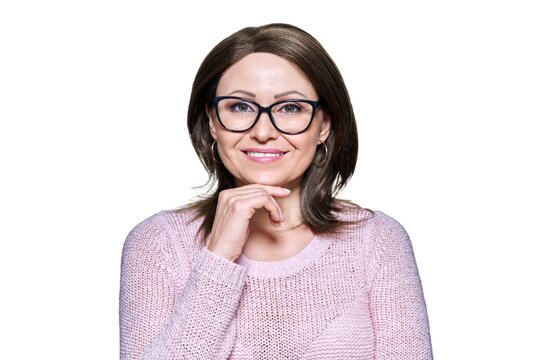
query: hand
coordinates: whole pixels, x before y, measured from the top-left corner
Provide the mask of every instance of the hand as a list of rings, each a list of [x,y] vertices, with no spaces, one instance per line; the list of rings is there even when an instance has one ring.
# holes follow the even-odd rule
[[[274,225],[279,226],[284,219],[282,211],[274,197],[285,197],[290,194],[290,190],[280,187],[255,184],[224,190],[220,193],[212,230],[208,238],[208,250],[233,262],[240,257],[249,233],[249,224],[250,220],[257,210],[263,208],[267,211],[270,221]]]

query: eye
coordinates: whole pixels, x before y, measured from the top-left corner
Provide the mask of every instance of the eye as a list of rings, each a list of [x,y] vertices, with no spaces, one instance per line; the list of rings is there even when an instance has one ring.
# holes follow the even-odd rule
[[[250,103],[242,102],[236,102],[234,103],[233,103],[228,106],[231,111],[234,112],[242,113],[249,112],[253,112],[254,110]]]
[[[288,114],[292,114],[302,112],[304,109],[296,103],[284,103],[278,110],[278,112],[280,112]]]

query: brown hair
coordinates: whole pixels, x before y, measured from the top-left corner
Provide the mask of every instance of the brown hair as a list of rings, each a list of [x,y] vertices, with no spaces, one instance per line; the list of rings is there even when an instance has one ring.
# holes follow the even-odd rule
[[[305,73],[317,92],[323,108],[329,113],[332,120],[331,132],[326,141],[328,152],[319,145],[315,154],[313,162],[303,175],[300,194],[301,210],[304,222],[315,233],[335,233],[344,223],[335,215],[343,210],[343,203],[334,197],[345,185],[354,172],[357,158],[358,142],[356,123],[348,92],[338,68],[319,42],[308,33],[292,25],[275,23],[257,27],[247,27],[226,38],[211,50],[202,63],[193,82],[192,92],[188,110],[188,129],[194,149],[209,175],[210,190],[188,207],[196,211],[197,217],[204,218],[200,229],[205,237],[211,232],[217,207],[219,192],[234,187],[234,178],[224,166],[213,159],[218,155],[212,153],[213,138],[211,137],[206,110],[215,94],[218,83],[223,73],[231,66],[249,54],[257,52],[271,53],[280,56],[294,64]]]

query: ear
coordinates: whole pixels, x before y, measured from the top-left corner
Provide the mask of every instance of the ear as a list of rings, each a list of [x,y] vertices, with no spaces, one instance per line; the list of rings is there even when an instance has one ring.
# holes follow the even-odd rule
[[[319,135],[319,144],[325,142],[328,137],[330,133],[331,129],[331,125],[332,123],[331,118],[329,114],[325,112],[324,114],[324,118],[323,118]]]
[[[217,119],[215,118],[215,114],[214,110],[210,107],[206,107],[206,113],[208,118],[209,124],[210,133],[212,137],[213,137],[215,141],[217,137],[216,124]]]

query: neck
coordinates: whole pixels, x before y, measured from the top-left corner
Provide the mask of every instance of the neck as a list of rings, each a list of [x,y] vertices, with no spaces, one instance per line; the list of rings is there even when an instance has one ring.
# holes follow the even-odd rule
[[[271,239],[278,242],[283,239],[285,239],[288,231],[299,228],[302,223],[302,217],[300,209],[300,186],[291,187],[287,186],[291,191],[289,196],[281,198],[275,198],[275,199],[279,206],[285,219],[285,221],[281,223],[279,227],[271,224],[268,216],[268,212],[264,209],[257,210],[250,222],[250,234],[262,234]]]

